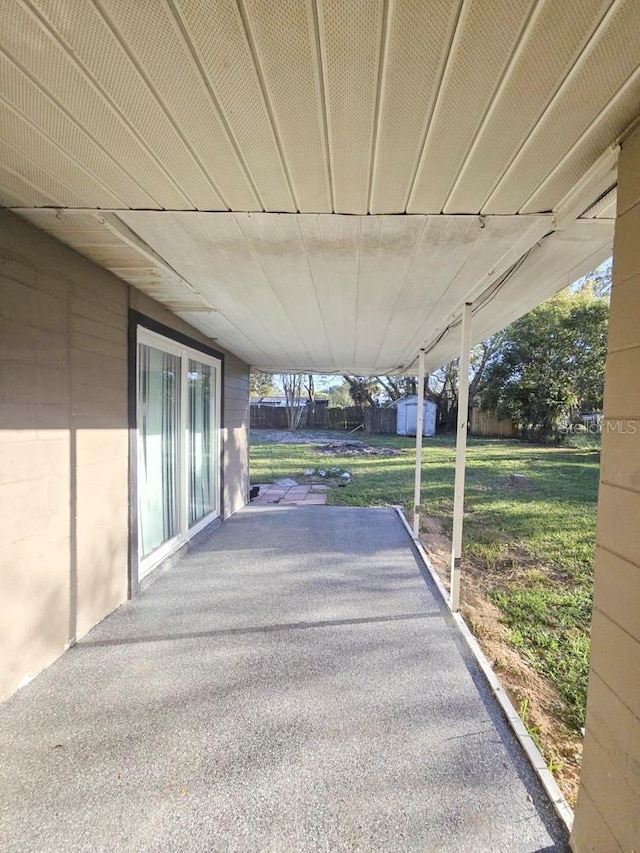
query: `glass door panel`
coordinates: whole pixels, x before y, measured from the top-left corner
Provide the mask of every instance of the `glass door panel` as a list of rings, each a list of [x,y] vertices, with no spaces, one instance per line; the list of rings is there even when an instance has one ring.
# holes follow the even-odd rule
[[[216,509],[215,492],[215,458],[216,452],[214,407],[216,398],[215,379],[215,369],[210,365],[189,358],[187,374],[188,402],[187,434],[188,506],[189,527],[193,526]]]
[[[178,535],[180,529],[178,503],[179,491],[180,400],[181,357],[141,344],[139,348],[138,393],[138,477],[140,556],[144,559],[166,542]]]

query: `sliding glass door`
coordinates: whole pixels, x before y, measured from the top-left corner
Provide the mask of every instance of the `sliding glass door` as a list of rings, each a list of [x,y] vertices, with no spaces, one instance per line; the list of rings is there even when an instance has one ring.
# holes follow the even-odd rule
[[[179,482],[180,412],[181,365],[179,357],[146,345],[139,346],[138,411],[138,486],[140,527],[139,546],[141,559],[147,557],[163,544],[179,534],[178,486]]]
[[[168,554],[205,526],[219,514],[219,381],[220,361],[139,327],[138,335],[137,413],[139,558],[139,577],[143,577]]]
[[[188,440],[188,485],[189,525],[193,526],[212,512],[215,506],[216,481],[215,474],[215,460],[211,451],[215,450],[214,429],[215,371],[210,365],[189,358],[188,373],[188,424],[187,428]]]

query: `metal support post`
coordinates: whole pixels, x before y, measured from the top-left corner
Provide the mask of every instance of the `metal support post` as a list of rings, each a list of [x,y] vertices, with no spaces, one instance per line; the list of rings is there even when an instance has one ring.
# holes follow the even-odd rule
[[[466,448],[468,427],[469,377],[469,363],[472,313],[472,303],[465,303],[462,315],[461,346],[460,354],[456,456],[453,525],[450,595],[450,609],[455,612],[459,610],[461,562],[463,527],[465,476]]]
[[[421,493],[422,453],[422,447],[424,416],[424,391],[425,369],[425,353],[420,349],[419,358],[417,397],[416,438],[416,453],[414,487],[414,508],[413,527],[414,535],[417,537],[419,533]]]

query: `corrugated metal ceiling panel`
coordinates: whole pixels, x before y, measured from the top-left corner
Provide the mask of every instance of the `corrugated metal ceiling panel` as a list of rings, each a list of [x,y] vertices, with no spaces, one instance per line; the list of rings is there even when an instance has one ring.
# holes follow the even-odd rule
[[[162,165],[189,201],[189,206],[220,210],[225,207],[208,176],[200,166],[190,150],[185,146],[175,119],[151,90],[125,45],[116,35],[93,3],[69,3],[64,0],[38,0],[38,7],[56,37],[71,53],[90,80],[94,81],[104,98],[108,99]],[[98,137],[108,140],[111,133],[110,122],[99,126]]]
[[[73,56],[42,25],[38,18],[28,12],[15,0],[4,0],[2,10],[4,25],[0,31],[0,46],[24,70],[24,74],[34,80],[69,115],[70,119],[108,150],[115,160],[132,173],[161,208],[189,208],[193,206],[116,107],[106,99],[90,78],[86,75]]]
[[[54,210],[22,211],[21,216],[40,229],[45,231],[99,265],[166,305],[179,304],[185,307],[190,304],[192,310],[214,310],[209,304],[174,272],[157,264],[127,243],[95,215]]]
[[[177,0],[176,5],[199,64],[215,97],[229,131],[240,150],[247,171],[259,196],[260,207],[277,211],[296,210],[262,90],[259,72],[250,47],[239,5],[231,0],[216,0],[213,10],[210,0]],[[253,209],[238,204],[239,209]]]
[[[618,2],[612,6],[597,34],[583,54],[516,158],[482,210],[487,213],[502,213],[516,211],[534,212],[534,206],[526,203],[572,147],[588,134],[602,110],[638,69],[640,53],[640,2]],[[613,141],[624,128],[610,128],[609,140]],[[556,194],[554,204],[562,200]]]
[[[26,158],[38,164],[41,169],[56,177],[64,185],[75,190],[77,198],[83,199],[83,205],[87,207],[105,206],[110,207],[124,207],[127,203],[102,183],[87,169],[83,167],[60,146],[55,144],[35,126],[28,122],[11,107],[0,100],[0,132],[3,142],[20,151],[26,164]],[[31,178],[31,168],[25,165],[28,171],[22,175],[26,178]]]
[[[41,167],[21,176],[30,189],[15,193],[19,172],[5,185],[7,202],[52,203],[50,173],[87,204],[99,207],[326,212],[440,212],[509,214],[554,209],[609,145],[614,144],[638,115],[635,84],[620,92],[640,65],[640,4],[635,0],[511,0],[435,0],[431,3],[391,0],[156,0],[150,16],[148,4],[131,0],[4,0],[0,50],[4,53],[1,97],[42,133],[36,159]],[[70,204],[70,194],[56,185],[55,203]],[[32,129],[24,128],[25,145],[34,145]]]
[[[410,213],[425,212],[440,213],[443,209],[454,182],[509,63],[512,53],[516,48],[535,6],[533,0],[510,0],[509,4],[496,0],[466,0],[461,13],[435,109],[429,128],[414,186],[409,200],[408,209]]]
[[[335,211],[354,214],[367,214],[369,206],[371,170],[380,78],[381,53],[383,48],[384,16],[384,0],[369,0],[365,3],[345,3],[340,0],[318,0],[319,31],[326,98],[327,124]]]
[[[123,219],[85,220],[80,213],[22,212],[30,220],[185,316],[246,360],[265,367],[378,372],[403,365],[430,332],[444,327],[461,299],[495,279],[513,255],[525,255],[554,225],[554,218],[525,215],[553,209],[563,230],[615,182],[608,163],[605,185],[598,164],[639,115],[640,91],[640,3],[636,0],[433,0],[430,4],[399,0],[157,0],[151,5],[134,0],[4,0],[0,48],[3,76],[0,93],[0,204],[112,209]],[[559,265],[595,256],[602,248],[605,219],[583,220],[577,240],[565,241],[565,252],[544,252]],[[148,253],[137,236],[118,229],[124,221],[156,250]],[[405,213],[419,217],[365,217],[378,211]],[[530,297],[510,291],[516,310]],[[461,215],[424,217],[444,209]],[[486,220],[476,215],[481,210],[501,216]]]
[[[461,0],[449,0],[440,4],[399,2],[391,0],[389,11],[384,70],[382,79],[370,211],[375,214],[404,212],[414,180],[461,5]]]
[[[583,275],[594,269],[611,255],[613,234],[613,224],[605,220],[575,221],[570,228],[552,234],[533,250],[521,267],[509,278],[496,295],[485,306],[474,312],[472,327],[472,345],[479,343],[535,307],[542,301],[571,284]],[[426,355],[426,370],[432,370],[459,356],[460,327],[451,329]]]
[[[165,2],[155,2],[153,14],[153,38],[149,38],[149,6],[137,0],[102,0],[101,5],[105,16],[129,55],[133,58],[181,138],[180,148],[186,161],[191,162],[189,155],[197,162],[199,168],[194,168],[194,180],[206,186],[203,176],[207,176],[209,185],[214,191],[214,196],[192,196],[198,208],[223,209],[230,207],[245,209],[258,209],[262,207],[245,172],[244,166],[230,138],[188,44],[174,15]],[[140,108],[145,109],[146,97]]]
[[[361,244],[354,348],[360,363],[364,365],[378,363],[383,356],[384,342],[383,337],[375,331],[379,325],[378,315],[397,319],[402,326],[404,321],[398,316],[398,309],[402,310],[404,301],[403,297],[412,281],[416,280],[417,287],[425,291],[430,287],[429,279],[413,272],[413,261],[420,248],[424,233],[430,223],[425,217],[375,216],[362,220]]]
[[[0,52],[0,78],[3,82],[0,98],[26,120],[36,127],[59,149],[112,191],[125,207],[155,208],[159,206],[155,199],[145,191],[135,179],[95,140],[58,105],[41,87],[37,85],[5,55]],[[43,157],[49,157],[49,151],[43,151]]]
[[[530,31],[520,50],[515,56],[501,87],[484,119],[483,125],[445,205],[445,213],[480,211],[498,181],[530,134],[561,82],[566,76],[613,0],[583,0],[579,16],[571,5],[553,0],[544,0],[537,7],[530,23]]]
[[[331,213],[333,207],[326,135],[323,87],[318,44],[318,36],[314,4],[309,0],[280,0],[276,5],[270,0],[244,0],[255,52],[272,112],[275,128],[282,148],[294,195],[301,210]],[[289,58],[289,64],[282,62],[283,52]]]

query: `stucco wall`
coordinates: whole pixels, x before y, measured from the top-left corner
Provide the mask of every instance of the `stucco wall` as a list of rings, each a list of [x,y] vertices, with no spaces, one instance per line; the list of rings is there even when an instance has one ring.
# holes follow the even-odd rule
[[[619,161],[618,215],[614,243],[613,285],[606,376],[597,536],[591,664],[587,706],[586,732],[581,781],[571,846],[577,852],[613,853],[640,849],[640,131],[624,144]]]
[[[128,584],[128,436],[127,403],[128,369],[127,337],[129,305],[205,343],[207,339],[159,305],[51,238],[6,212],[0,212],[0,701],[54,660],[65,648],[126,599]],[[248,464],[247,455],[248,367],[232,356],[226,356],[224,444],[225,516],[238,509],[246,501]]]

